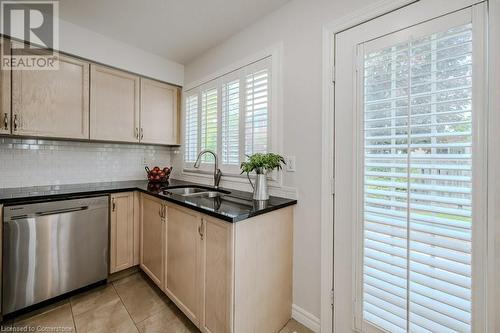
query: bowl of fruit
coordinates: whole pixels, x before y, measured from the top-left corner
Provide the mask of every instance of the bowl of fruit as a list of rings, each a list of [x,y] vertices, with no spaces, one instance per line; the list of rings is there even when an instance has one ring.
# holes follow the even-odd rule
[[[172,167],[166,167],[162,169],[161,169],[157,166],[156,166],[152,169],[146,166],[145,168],[147,175],[148,181],[152,183],[167,183],[172,170]]]

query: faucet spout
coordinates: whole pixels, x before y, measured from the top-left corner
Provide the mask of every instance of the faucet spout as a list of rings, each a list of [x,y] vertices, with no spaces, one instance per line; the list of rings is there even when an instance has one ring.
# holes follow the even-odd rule
[[[205,154],[212,154],[214,157],[215,162],[214,167],[214,188],[218,188],[222,174],[221,170],[218,167],[218,159],[217,155],[214,151],[207,149],[203,149],[205,150],[200,151],[195,162],[194,166],[195,168],[199,168],[201,164],[201,157]]]

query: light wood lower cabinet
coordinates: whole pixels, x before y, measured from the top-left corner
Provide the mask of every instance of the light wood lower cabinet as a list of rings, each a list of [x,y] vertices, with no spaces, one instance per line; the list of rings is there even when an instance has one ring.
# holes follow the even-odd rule
[[[12,134],[26,136],[53,137],[73,139],[89,139],[89,63],[67,56],[59,55],[59,68],[55,70],[12,70]]]
[[[134,266],[134,247],[135,235],[134,194],[132,191],[127,193],[111,194],[111,209],[110,220],[111,224],[110,237],[110,273],[114,273],[130,267]]]
[[[141,219],[140,264],[141,269],[152,279],[157,286],[163,289],[164,285],[166,258],[165,254],[166,236],[165,206],[163,201],[151,196],[141,194]]]
[[[233,288],[233,225],[229,223],[213,218],[206,216],[202,218],[203,224],[203,239],[202,259],[203,275],[202,288],[201,331],[212,333],[219,332],[232,332],[233,314],[232,308],[234,291]]]
[[[291,319],[292,293],[293,210],[289,207],[264,214],[236,223],[229,223],[168,202],[162,202],[158,199],[147,195],[142,195],[142,238],[141,267],[183,312],[203,333],[230,333],[277,332]],[[166,206],[166,212],[162,213],[162,206]]]
[[[199,215],[193,211],[173,205],[167,205],[167,244],[166,279],[165,290],[167,294],[189,318],[194,323],[198,326],[200,322],[200,295],[202,279],[201,251],[202,241],[202,224]]]
[[[237,333],[264,332],[279,332],[291,317],[292,299],[292,270],[293,238],[293,208],[289,207],[257,216],[234,224],[235,228],[234,255],[234,322],[232,332]]]

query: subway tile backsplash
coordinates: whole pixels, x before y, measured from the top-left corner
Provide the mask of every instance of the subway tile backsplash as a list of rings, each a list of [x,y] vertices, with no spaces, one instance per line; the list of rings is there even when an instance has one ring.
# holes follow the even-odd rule
[[[5,138],[0,138],[0,188],[22,187],[65,184],[145,179],[144,166],[166,166],[171,164],[171,151],[169,147],[106,143],[97,143],[43,140],[29,140]]]

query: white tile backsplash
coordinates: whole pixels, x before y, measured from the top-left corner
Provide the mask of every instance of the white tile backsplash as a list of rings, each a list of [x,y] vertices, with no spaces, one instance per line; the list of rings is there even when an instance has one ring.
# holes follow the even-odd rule
[[[162,167],[171,165],[171,151],[169,147],[123,144],[36,140],[26,140],[6,138],[0,138],[0,188],[20,187],[97,182],[145,179],[144,165],[151,167],[157,165]]]

